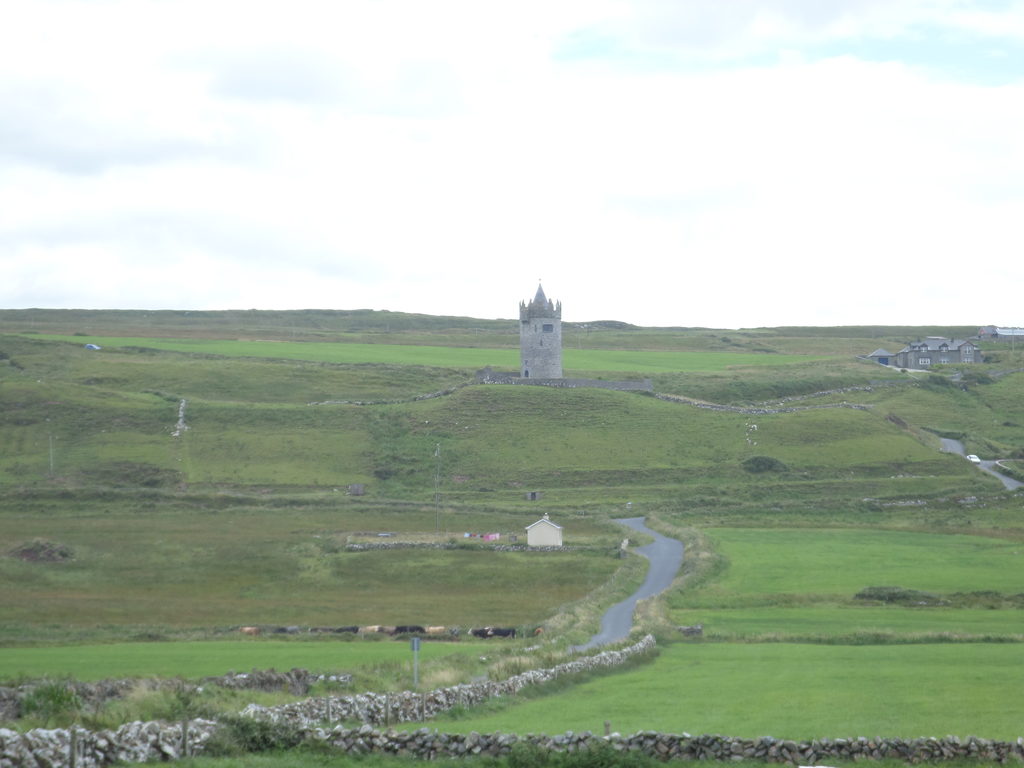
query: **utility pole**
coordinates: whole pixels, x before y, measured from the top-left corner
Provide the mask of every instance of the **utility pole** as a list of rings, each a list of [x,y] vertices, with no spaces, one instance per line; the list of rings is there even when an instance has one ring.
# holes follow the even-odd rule
[[[440,444],[438,442],[435,448],[436,466],[434,480],[435,525],[435,534],[439,534],[440,496],[440,479],[441,463]]]

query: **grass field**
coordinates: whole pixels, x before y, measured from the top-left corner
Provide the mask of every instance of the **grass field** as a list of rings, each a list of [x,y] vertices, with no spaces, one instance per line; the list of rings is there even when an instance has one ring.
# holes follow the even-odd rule
[[[1024,541],[980,537],[888,531],[829,529],[778,530],[721,528],[708,532],[730,564],[720,581],[694,594],[691,599],[698,601],[736,600],[763,601],[796,594],[808,594],[808,584],[816,585],[811,596],[825,598],[850,597],[866,586],[895,585],[919,590],[944,593],[989,590],[1012,593],[1020,589],[1024,565]]]
[[[1012,739],[1019,735],[1013,691],[1021,685],[1021,498],[958,457],[940,453],[938,434],[957,437],[983,458],[1024,456],[1024,378],[1021,354],[993,347],[990,362],[960,379],[885,370],[852,357],[940,329],[636,329],[612,325],[567,329],[566,372],[620,378],[650,376],[658,392],[761,411],[714,410],[623,392],[469,385],[477,367],[516,368],[516,334],[495,321],[414,318],[393,313],[211,313],[207,324],[190,314],[0,312],[0,328],[25,334],[0,336],[0,667],[11,672],[104,676],[102,669],[204,675],[257,666],[329,668],[332,653],[351,665],[400,668],[407,644],[383,642],[232,642],[232,625],[485,624],[549,627],[578,634],[641,577],[637,563],[611,556],[623,533],[609,518],[628,513],[704,531],[716,546],[709,566],[642,615],[672,640],[671,624],[705,624],[704,642],[666,643],[654,662],[450,723],[465,730],[598,730],[607,718],[617,730],[658,729],[778,737],[971,733]],[[550,555],[468,549],[347,553],[344,543],[387,532],[411,539],[459,540],[464,531],[519,534],[543,512],[550,512],[580,551]],[[934,593],[936,606],[886,605],[853,597],[871,585]],[[36,538],[70,549],[65,562],[29,562],[10,555]],[[448,681],[478,672],[474,655],[453,666]],[[182,398],[187,430],[173,437]],[[350,483],[365,483],[366,497],[346,496]],[[97,647],[97,641],[175,639]],[[526,501],[527,490],[542,490],[541,502]],[[765,403],[799,410],[765,413]]]
[[[1008,538],[882,530],[832,529],[720,529],[708,532],[726,566],[709,585],[670,597],[672,621],[679,624],[703,624],[708,637],[719,639],[750,640],[796,639],[823,642],[867,643],[950,638],[1024,639],[1024,613],[1019,597],[1024,542],[1018,534]],[[925,593],[900,604],[886,604],[854,597],[866,588],[886,586]]]
[[[424,345],[230,340],[214,339],[158,339],[154,338],[56,335],[35,335],[31,338],[80,344],[92,343],[103,347],[106,352],[127,347],[172,351],[237,358],[261,358],[323,362],[339,364],[377,364],[442,367],[475,370],[486,366],[515,370],[520,366],[518,349],[433,346]],[[808,356],[725,351],[713,352],[650,350],[604,350],[567,348],[564,352],[564,367],[567,377],[593,371],[641,374],[686,371],[721,371],[736,366],[776,366],[808,361]]]
[[[378,665],[408,665],[411,679],[412,655],[408,642],[374,642],[364,641],[340,642],[333,638],[316,641],[295,640],[279,641],[265,639],[147,643],[143,642],[55,647],[7,648],[0,652],[0,680],[11,680],[20,677],[72,677],[81,681],[94,681],[109,678],[144,677],[181,677],[189,679],[260,669],[288,670],[296,667],[319,673],[350,673],[356,669]],[[419,656],[423,664],[452,654],[477,656],[489,647],[485,644],[461,641],[457,642],[422,642]]]
[[[47,632],[31,630],[37,624],[87,628],[111,625],[220,628],[253,624],[332,626],[357,624],[488,625],[514,626],[540,623],[564,604],[579,599],[606,581],[620,564],[612,555],[616,531],[602,532],[599,521],[580,520],[576,526],[581,540],[607,541],[606,550],[555,553],[496,552],[478,547],[442,551],[419,549],[347,552],[343,545],[358,532],[432,531],[438,522],[433,509],[349,509],[339,506],[278,508],[156,505],[138,507],[94,502],[80,505],[61,503],[41,506],[36,513],[0,514],[0,540],[16,545],[41,539],[68,546],[74,554],[65,562],[32,562],[10,557],[0,558],[0,606],[7,642],[41,641]],[[460,540],[464,532],[522,532],[522,527],[536,517],[451,513],[444,516],[445,525],[457,526],[458,534],[437,537],[439,541]],[[522,590],[537,594],[531,600],[495,599]]]
[[[1024,680],[1024,644],[1001,645],[829,646],[789,644],[679,644],[664,647],[655,662],[632,669],[628,674],[596,678],[578,686],[537,699],[525,700],[500,711],[437,724],[440,730],[561,733],[567,730],[601,732],[606,719],[615,731],[630,733],[640,730],[722,734],[753,738],[770,735],[776,738],[905,737],[984,734],[988,738],[1015,739],[1021,734],[1019,710],[1013,703]]]
[[[443,492],[451,499],[468,499],[487,494],[507,505],[526,487],[550,488],[552,494],[569,493],[563,503],[578,504],[576,488],[599,488],[619,503],[645,495],[664,497],[683,484],[706,484],[741,495],[748,487],[762,497],[775,492],[790,498],[806,492],[807,483],[848,482],[851,494],[875,495],[877,482],[898,473],[913,494],[912,478],[926,478],[932,493],[981,492],[999,483],[938,452],[936,438],[896,426],[881,407],[871,411],[836,409],[765,415],[757,419],[758,434],[751,439],[749,415],[703,409],[616,391],[471,386],[434,400],[368,407],[306,403],[366,397],[374,379],[387,379],[389,369],[189,357],[174,352],[94,354],[68,345],[22,340],[9,353],[21,367],[0,369],[0,397],[8,406],[0,415],[0,482],[25,484],[132,485],[140,475],[152,486],[205,485],[335,487],[364,482],[375,496],[431,499],[434,490],[435,450],[440,445]],[[754,477],[742,469],[741,462],[760,453],[774,456],[790,469],[782,476]],[[427,390],[425,374],[400,374],[386,396]],[[186,433],[172,438],[181,399],[186,399]],[[452,373],[438,381],[450,387],[460,380]]]

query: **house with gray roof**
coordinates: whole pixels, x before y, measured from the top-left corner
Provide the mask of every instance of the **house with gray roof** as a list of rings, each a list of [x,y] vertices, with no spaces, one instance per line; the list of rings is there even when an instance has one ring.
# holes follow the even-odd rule
[[[926,337],[925,339],[912,342],[894,355],[883,349],[878,349],[868,357],[884,365],[890,365],[901,368],[924,369],[940,364],[979,363],[983,361],[980,347],[977,342],[971,340],[953,339],[942,337]]]
[[[879,348],[870,354],[868,357],[878,363],[886,366],[895,364],[895,355],[889,352],[883,348]]]

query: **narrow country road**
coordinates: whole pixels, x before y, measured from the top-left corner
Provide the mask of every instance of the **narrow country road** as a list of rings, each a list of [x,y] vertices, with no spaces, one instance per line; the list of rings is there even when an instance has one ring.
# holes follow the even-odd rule
[[[648,559],[650,563],[645,581],[635,593],[625,600],[611,607],[602,618],[600,632],[583,645],[576,646],[574,650],[586,650],[625,639],[631,630],[633,614],[638,601],[656,595],[669,587],[682,565],[684,549],[680,541],[666,537],[644,526],[644,518],[625,518],[617,521],[636,531],[652,536],[655,542],[635,550]]]
[[[981,470],[990,474],[999,479],[1007,490],[1015,490],[1024,486],[1024,484],[1008,476],[1001,474],[998,470],[999,465],[997,461],[989,460],[981,460],[978,465]],[[949,438],[940,438],[943,452],[953,453],[962,456],[966,455],[965,447],[961,441]]]

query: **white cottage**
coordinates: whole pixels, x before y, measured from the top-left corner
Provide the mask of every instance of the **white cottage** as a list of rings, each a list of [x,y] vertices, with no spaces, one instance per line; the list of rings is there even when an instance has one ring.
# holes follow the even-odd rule
[[[562,546],[562,527],[550,521],[548,514],[544,514],[543,518],[526,527],[527,535],[527,542],[528,546]]]

